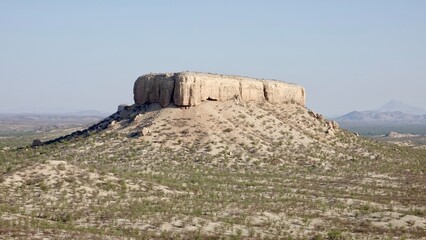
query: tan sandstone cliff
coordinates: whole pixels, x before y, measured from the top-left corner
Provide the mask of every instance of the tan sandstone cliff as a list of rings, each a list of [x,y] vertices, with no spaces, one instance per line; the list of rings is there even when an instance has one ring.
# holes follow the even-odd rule
[[[139,77],[134,84],[134,99],[136,104],[156,103],[160,103],[162,107],[166,107],[172,103],[177,106],[184,107],[191,106],[195,106],[206,100],[223,101],[234,99],[239,99],[243,101],[267,101],[276,104],[289,102],[293,102],[305,106],[305,91],[303,87],[296,85],[274,80],[260,80],[251,78],[235,76],[213,74],[190,72],[180,72],[178,73],[156,74],[149,74]]]

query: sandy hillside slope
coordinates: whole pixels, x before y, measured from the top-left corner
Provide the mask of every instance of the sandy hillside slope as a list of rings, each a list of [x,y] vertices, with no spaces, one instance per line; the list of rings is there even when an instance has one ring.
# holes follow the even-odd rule
[[[94,239],[149,238],[291,238],[307,239],[384,238],[402,237],[414,239],[424,238],[426,225],[424,176],[426,155],[424,150],[384,144],[361,138],[297,104],[273,104],[266,102],[231,101],[206,101],[194,107],[186,108],[171,106],[163,109],[159,104],[135,105],[126,107],[90,128],[49,142],[42,147],[0,151],[0,238],[90,238]]]

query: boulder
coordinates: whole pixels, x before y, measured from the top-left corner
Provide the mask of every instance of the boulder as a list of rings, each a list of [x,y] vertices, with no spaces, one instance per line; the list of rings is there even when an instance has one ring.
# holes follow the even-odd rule
[[[337,122],[335,121],[327,121],[327,124],[328,128],[326,132],[327,133],[333,133],[340,128],[339,127],[339,126]]]
[[[114,127],[118,126],[118,122],[116,120],[113,120],[109,123],[108,127],[111,128],[116,128]]]
[[[142,136],[146,136],[150,133],[150,129],[148,127],[144,127],[143,129],[142,127],[141,134]]]
[[[120,104],[117,109],[118,112],[125,110],[130,106],[126,104]]]
[[[335,121],[328,121],[327,123],[329,127],[330,128],[334,130],[338,130],[340,128],[339,124]]]
[[[312,116],[318,120],[322,122],[326,120],[325,119],[324,116],[318,113],[316,113],[310,110],[308,113]]]
[[[43,142],[39,139],[34,139],[31,146],[34,148],[38,147],[43,145]]]

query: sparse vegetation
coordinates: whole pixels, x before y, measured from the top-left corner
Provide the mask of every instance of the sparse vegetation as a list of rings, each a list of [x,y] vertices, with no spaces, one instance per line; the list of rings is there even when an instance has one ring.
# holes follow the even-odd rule
[[[210,102],[197,106],[196,110],[203,118],[187,118],[194,109],[166,109],[144,113],[132,122],[119,122],[120,128],[109,127],[97,133],[35,148],[28,147],[17,149],[5,139],[0,140],[5,149],[0,149],[0,238],[42,237],[117,239],[127,238],[244,239],[248,238],[295,239],[424,238],[426,222],[425,204],[426,149],[417,149],[389,144],[358,137],[343,130],[337,130],[333,133],[325,133],[326,123],[310,116],[306,110],[296,105],[277,106],[251,103],[244,106],[234,102]],[[132,138],[128,134],[140,130],[146,122],[151,122],[150,128],[154,134]]]

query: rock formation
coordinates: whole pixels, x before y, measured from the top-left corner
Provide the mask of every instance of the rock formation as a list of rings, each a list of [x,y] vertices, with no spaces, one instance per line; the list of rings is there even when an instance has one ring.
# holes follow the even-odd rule
[[[156,74],[149,74],[139,77],[134,84],[134,99],[136,104],[142,105],[148,103],[158,103],[163,107],[167,107],[172,103],[177,106],[184,107],[195,106],[206,100],[219,101],[225,101],[234,99],[238,99],[245,102],[252,101],[261,101],[265,100],[272,103],[277,104],[289,102],[293,102],[305,106],[305,91],[303,87],[275,80],[261,80],[250,78],[234,76],[189,72],[180,72],[178,73]]]
[[[31,146],[34,148],[39,147],[43,145],[43,142],[39,139],[34,139]]]

